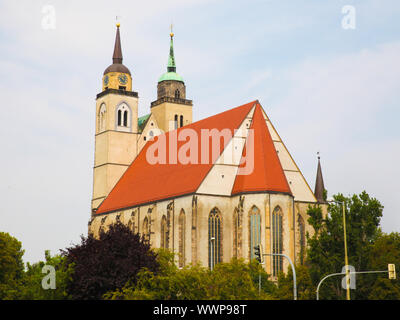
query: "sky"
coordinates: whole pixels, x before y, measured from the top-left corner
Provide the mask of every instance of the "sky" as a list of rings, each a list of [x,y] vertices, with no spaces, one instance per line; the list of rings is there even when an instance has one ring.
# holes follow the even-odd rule
[[[116,17],[121,25],[121,38],[124,63],[131,71],[133,78],[133,90],[139,92],[139,116],[149,113],[150,102],[156,100],[157,79],[166,71],[169,48],[170,25],[173,24],[175,57],[178,73],[185,79],[187,98],[193,100],[193,119],[198,120],[254,100],[259,100],[313,190],[317,166],[316,152],[320,152],[325,185],[330,196],[339,192],[345,195],[359,194],[364,190],[385,205],[381,225],[384,232],[400,232],[400,203],[397,183],[400,179],[400,4],[399,0],[328,0],[216,1],[212,0],[112,1],[0,0],[0,167],[0,231],[7,232],[21,241],[25,252],[24,261],[33,263],[44,259],[45,249],[56,255],[60,250],[80,242],[80,235],[87,235],[92,190],[94,154],[95,97],[100,92],[103,72],[112,62]]]

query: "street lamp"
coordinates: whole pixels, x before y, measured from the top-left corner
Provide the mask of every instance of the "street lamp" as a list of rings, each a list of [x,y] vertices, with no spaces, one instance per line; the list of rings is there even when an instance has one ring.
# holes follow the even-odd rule
[[[344,232],[344,243],[345,257],[346,277],[346,299],[350,301],[350,277],[348,265],[348,259],[347,246],[346,229],[345,210],[345,202],[338,201],[332,198],[331,198],[326,202],[333,203],[337,203],[342,205],[343,224]]]

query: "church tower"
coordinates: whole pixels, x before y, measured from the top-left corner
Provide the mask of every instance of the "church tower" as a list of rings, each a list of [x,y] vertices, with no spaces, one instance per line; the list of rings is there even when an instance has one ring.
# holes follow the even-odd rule
[[[113,57],[113,62],[104,72],[102,82],[102,91],[96,97],[95,151],[94,162],[92,211],[96,209],[109,193],[130,164],[137,155],[138,115],[138,93],[132,90],[132,79],[131,74],[128,68],[122,64],[123,59],[122,54],[120,35],[120,24],[117,24],[115,43]]]
[[[167,72],[165,73],[159,78],[157,88],[157,100],[151,103],[151,112],[155,117],[158,124],[159,128],[165,132],[181,127],[188,124],[192,123],[192,101],[186,99],[186,87],[183,79],[180,75],[176,73],[176,68],[173,45],[173,39],[174,35],[171,29],[170,38],[170,48],[167,68]]]

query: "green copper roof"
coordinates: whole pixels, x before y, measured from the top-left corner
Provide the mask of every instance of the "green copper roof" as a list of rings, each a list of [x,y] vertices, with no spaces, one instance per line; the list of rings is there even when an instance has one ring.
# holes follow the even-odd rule
[[[182,77],[178,74],[176,72],[176,67],[174,55],[173,44],[173,34],[171,33],[170,49],[167,68],[167,73],[163,74],[159,79],[158,82],[164,81],[167,80],[172,80],[184,82]]]
[[[151,114],[148,114],[138,118],[138,124],[139,130],[143,130],[144,126],[146,123]]]
[[[158,81],[159,82],[167,80],[172,80],[184,82],[182,77],[178,74],[175,72],[167,72],[160,77]]]

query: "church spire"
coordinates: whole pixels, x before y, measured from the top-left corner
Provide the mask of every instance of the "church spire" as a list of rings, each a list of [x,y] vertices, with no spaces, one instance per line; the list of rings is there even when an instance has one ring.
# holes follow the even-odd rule
[[[176,72],[176,68],[174,55],[173,44],[173,40],[174,34],[172,31],[172,26],[171,24],[171,28],[170,39],[171,37],[170,44],[169,58],[168,61],[167,72]]]
[[[318,153],[318,161],[317,174],[316,178],[315,189],[314,193],[316,198],[319,203],[324,203],[326,202],[324,198],[325,189],[324,184],[322,173],[322,169],[321,168],[319,152]]]
[[[120,37],[120,33],[119,29],[120,25],[121,24],[117,23],[117,27],[115,43],[114,47],[113,60],[113,64],[122,64],[123,56],[122,58],[122,53]]]

